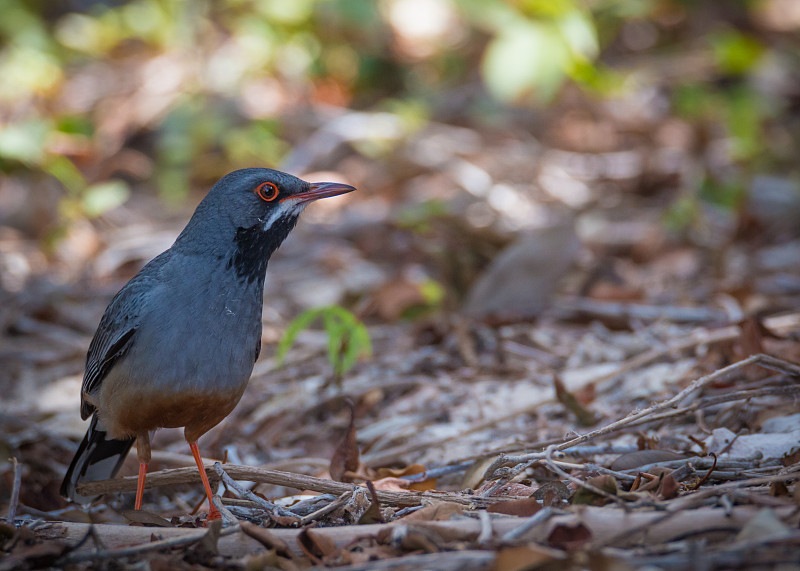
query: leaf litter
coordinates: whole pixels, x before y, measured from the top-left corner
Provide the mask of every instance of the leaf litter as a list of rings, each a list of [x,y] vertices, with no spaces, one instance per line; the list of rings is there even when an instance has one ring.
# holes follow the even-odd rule
[[[594,212],[573,227],[581,246],[531,285],[542,299],[513,311],[519,291],[510,285],[496,305],[480,304],[487,290],[520,278],[495,259],[515,258],[524,239],[508,231],[501,238],[432,211],[397,221],[366,216],[354,201],[330,213],[326,225],[303,225],[270,265],[262,354],[243,400],[231,416],[204,438],[203,449],[220,462],[209,468],[228,527],[201,529],[202,492],[178,431],[158,431],[144,513],[130,515],[133,460],[126,462],[121,478],[101,484],[105,499],[83,512],[67,505],[57,495],[58,484],[84,426],[75,419],[84,348],[110,294],[163,244],[163,227],[125,245],[114,226],[98,231],[98,254],[85,263],[90,282],[44,279],[45,263],[35,249],[16,238],[6,239],[2,250],[28,259],[28,287],[3,289],[2,336],[4,362],[1,457],[19,460],[1,464],[0,514],[16,513],[15,524],[0,529],[1,568],[101,565],[111,560],[170,567],[303,569],[318,564],[355,569],[395,559],[427,569],[444,564],[480,569],[641,567],[732,566],[791,560],[799,544],[800,464],[797,404],[800,393],[800,314],[779,310],[794,300],[783,288],[770,305],[769,288],[792,267],[763,261],[758,296],[736,288],[743,279],[731,267],[723,280],[711,273],[694,248],[670,246],[657,220],[633,200],[626,206],[637,224],[618,234],[595,231],[613,226],[609,213]],[[336,380],[329,361],[330,339],[322,330],[294,330],[286,355],[277,345],[291,319],[310,307],[306,279],[328,304],[346,304],[367,323],[373,354]],[[470,145],[449,150],[449,168],[437,168],[437,184],[459,186],[466,163],[482,170],[493,184],[508,184],[509,162],[524,160],[519,153],[480,156]],[[367,192],[364,200],[385,200],[393,209],[414,207],[420,181],[398,179],[391,184],[407,192],[403,198]],[[353,152],[340,169],[359,185],[358,172],[370,172],[375,160]],[[561,251],[547,244],[523,259],[533,271]],[[124,225],[153,224],[133,206],[122,206]],[[431,280],[448,292],[443,301],[429,294]],[[770,261],[774,245],[747,255]],[[482,318],[467,318],[458,308],[465,302]],[[744,307],[757,301],[768,310],[753,313]],[[545,153],[541,161],[564,161],[563,155]],[[12,494],[16,472],[22,484]]]

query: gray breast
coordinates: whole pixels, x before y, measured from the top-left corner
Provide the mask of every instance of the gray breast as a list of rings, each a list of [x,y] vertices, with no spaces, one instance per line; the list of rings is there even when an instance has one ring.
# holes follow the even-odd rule
[[[228,390],[244,385],[251,374],[261,333],[262,292],[259,284],[248,284],[237,279],[222,261],[201,259],[189,255],[173,258],[162,274],[160,282],[151,292],[131,349],[118,365],[125,376],[157,389],[178,391],[190,389],[205,392]]]

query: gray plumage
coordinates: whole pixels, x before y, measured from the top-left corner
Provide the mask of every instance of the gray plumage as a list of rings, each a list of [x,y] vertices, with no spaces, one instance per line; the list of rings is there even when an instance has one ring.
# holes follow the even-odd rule
[[[89,348],[81,394],[81,414],[84,419],[92,415],[92,423],[66,475],[60,492],[71,499],[81,500],[74,487],[81,480],[113,478],[136,437],[146,441],[145,463],[149,458],[148,431],[161,427],[185,427],[186,439],[191,443],[230,413],[245,388],[260,349],[264,278],[269,258],[288,235],[308,201],[349,191],[353,188],[333,183],[310,184],[285,173],[268,169],[244,169],[228,174],[213,186],[173,245],[142,268],[113,298],[103,316]],[[267,200],[255,190],[266,183],[266,193],[274,188],[276,196]]]

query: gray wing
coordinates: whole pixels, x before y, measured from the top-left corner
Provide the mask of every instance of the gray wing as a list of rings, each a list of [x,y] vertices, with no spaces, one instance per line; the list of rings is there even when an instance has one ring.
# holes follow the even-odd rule
[[[81,393],[81,416],[85,420],[96,408],[86,400],[86,395],[94,393],[99,389],[104,379],[117,362],[128,350],[133,342],[143,314],[146,310],[151,290],[159,283],[158,275],[161,268],[168,258],[168,250],[152,260],[116,294],[106,309],[89,347]]]

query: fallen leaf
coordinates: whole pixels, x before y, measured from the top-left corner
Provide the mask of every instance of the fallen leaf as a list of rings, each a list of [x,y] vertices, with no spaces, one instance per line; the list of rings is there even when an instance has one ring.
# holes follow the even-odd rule
[[[443,521],[450,520],[453,515],[462,514],[464,510],[464,506],[453,502],[436,502],[431,505],[426,506],[409,514],[400,520],[405,523],[411,522],[434,521]]]
[[[725,428],[719,428],[712,431],[711,436],[705,441],[710,451],[719,454],[726,453],[731,457],[750,457],[757,453],[761,454],[764,460],[772,458],[782,458],[800,449],[800,430],[794,430],[790,432],[738,435]]]
[[[373,482],[367,480],[367,486],[370,494],[371,502],[366,511],[360,516],[358,523],[359,524],[385,523],[385,520],[381,512],[380,505]]]
[[[404,476],[419,474],[426,472],[425,466],[420,464],[413,464],[403,468],[380,468],[376,471],[379,477],[389,477],[401,478]],[[429,478],[421,481],[410,482],[408,489],[416,491],[428,491],[436,488],[436,478]]]
[[[545,564],[563,560],[563,554],[534,544],[519,546],[501,548],[497,553],[490,571],[521,571],[533,569]]]
[[[572,492],[567,485],[557,480],[544,483],[533,493],[531,497],[542,501],[543,506],[547,507],[557,505],[563,501],[567,501],[572,496]]]
[[[687,456],[673,451],[665,450],[647,450],[639,450],[621,455],[614,460],[610,466],[611,470],[618,471],[624,471],[655,463],[682,459]]]
[[[598,418],[595,414],[584,407],[573,394],[568,391],[564,385],[559,375],[554,375],[554,387],[557,400],[568,410],[573,414],[582,426],[591,426],[597,423]]]
[[[665,500],[677,497],[680,487],[679,483],[674,478],[671,474],[665,474],[661,479],[656,494],[660,499]]]
[[[542,507],[535,498],[525,498],[523,499],[497,502],[489,506],[485,511],[492,513],[498,513],[523,517],[528,517],[539,511]]]
[[[771,496],[780,497],[790,497],[791,493],[785,483],[780,481],[776,482],[771,482],[769,492]]]
[[[119,511],[130,523],[156,527],[174,527],[174,525],[169,521],[154,513],[144,510],[135,510],[128,509]]]
[[[359,463],[359,452],[358,448],[355,424],[355,408],[351,400],[345,400],[350,410],[350,419],[347,431],[344,437],[333,453],[330,463],[329,470],[332,480],[341,482],[352,481],[350,478],[345,478],[345,472],[354,472],[358,469]]]
[[[287,543],[265,528],[264,528],[243,520],[239,522],[242,530],[245,534],[257,541],[266,548],[284,557],[292,558],[292,553]]]
[[[419,285],[404,279],[399,279],[384,284],[378,288],[373,295],[371,300],[375,310],[382,319],[392,322],[401,317],[405,311],[418,306],[426,306],[427,300]]]
[[[611,500],[592,491],[581,486],[575,493],[572,500],[572,504],[580,504],[601,506],[610,502]],[[606,492],[615,496],[618,495],[618,489],[616,481],[611,475],[601,475],[588,479],[587,483]]]
[[[536,493],[537,489],[527,485],[513,482],[511,482],[500,487],[492,492],[491,497],[502,496],[525,497],[529,497]],[[495,484],[495,482],[490,481],[488,482],[484,482],[474,493],[478,495],[482,495],[487,490]]]
[[[311,527],[306,527],[298,534],[297,539],[299,545],[304,554],[310,558],[316,564],[322,563],[325,558],[333,558],[338,554],[339,549],[336,545],[334,540],[326,535],[314,532]]]
[[[591,540],[592,536],[591,531],[581,523],[573,525],[566,525],[560,524],[555,526],[548,537],[547,541],[550,546],[559,549],[570,552],[575,551],[579,549]]]
[[[407,480],[391,477],[387,477],[372,482],[376,489],[388,491],[408,491],[411,483]]]

